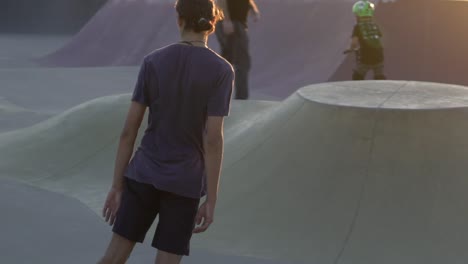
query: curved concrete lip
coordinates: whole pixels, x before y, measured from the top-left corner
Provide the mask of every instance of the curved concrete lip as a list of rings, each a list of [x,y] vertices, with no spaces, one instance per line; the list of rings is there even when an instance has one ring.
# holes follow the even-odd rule
[[[326,83],[308,86],[299,90],[298,94],[306,100],[318,103],[340,106],[363,108],[373,108],[403,110],[431,110],[457,108],[463,108],[468,107],[468,87],[435,83],[407,81],[357,81],[353,82]]]

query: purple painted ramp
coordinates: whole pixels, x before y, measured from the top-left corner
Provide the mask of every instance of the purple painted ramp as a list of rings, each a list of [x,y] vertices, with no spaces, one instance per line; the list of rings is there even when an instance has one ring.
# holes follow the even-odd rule
[[[10,34],[74,34],[102,7],[106,0],[43,0],[39,1],[35,0],[2,0],[0,6],[0,32]]]
[[[352,3],[339,1],[286,3],[282,1],[272,2],[264,0],[258,2],[263,14],[263,20],[257,24],[251,23],[250,31],[253,66],[251,81],[253,89],[260,93],[282,98],[287,96],[302,86],[328,80],[344,59],[340,52],[347,46],[354,21],[350,9]],[[177,41],[179,37],[176,27],[175,13],[172,3],[162,3],[158,1],[137,0],[131,1],[113,0],[108,3],[66,46],[42,60],[45,65],[52,66],[78,67],[101,66],[139,65],[144,55],[158,48]],[[211,37],[211,45],[214,49],[218,48],[215,38]]]
[[[377,18],[384,31],[384,39],[386,62],[386,71],[389,78],[395,80],[412,80],[437,82],[455,84],[468,85],[468,76],[466,66],[468,59],[468,2],[458,1],[418,0],[406,0],[393,3],[383,3],[378,6],[377,13]],[[350,80],[354,62],[351,55],[340,67],[332,77],[331,81]]]

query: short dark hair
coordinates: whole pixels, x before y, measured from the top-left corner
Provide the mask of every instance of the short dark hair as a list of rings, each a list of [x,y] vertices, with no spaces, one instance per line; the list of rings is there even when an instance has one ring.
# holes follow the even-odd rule
[[[185,23],[185,30],[192,30],[197,33],[205,31],[210,31],[214,29],[215,25],[218,21],[223,19],[223,13],[217,6],[213,0],[177,0],[175,7],[177,12],[180,18],[184,19]]]

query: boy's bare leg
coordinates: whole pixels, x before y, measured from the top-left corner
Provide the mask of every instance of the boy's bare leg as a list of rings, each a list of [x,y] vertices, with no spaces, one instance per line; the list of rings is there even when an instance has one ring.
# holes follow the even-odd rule
[[[120,236],[114,233],[108,248],[106,252],[104,257],[97,264],[125,264],[129,257],[136,243]]]
[[[374,70],[374,79],[377,80],[385,80],[387,79],[384,73],[384,67],[383,63],[375,66],[373,70]]]
[[[166,252],[159,250],[158,251],[156,259],[155,264],[178,264],[181,262],[182,258],[182,256],[177,255]]]

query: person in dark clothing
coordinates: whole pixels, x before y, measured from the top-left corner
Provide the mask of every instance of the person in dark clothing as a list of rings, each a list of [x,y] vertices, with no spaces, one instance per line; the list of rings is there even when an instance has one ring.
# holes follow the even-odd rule
[[[235,80],[235,98],[243,100],[248,99],[249,95],[249,73],[251,66],[251,59],[249,51],[249,39],[247,31],[248,27],[248,17],[249,13],[253,13],[255,21],[259,21],[260,13],[254,0],[218,0],[218,5],[224,12],[225,17],[224,20],[219,22],[216,28],[216,35],[220,45],[221,51],[221,55],[234,66],[236,75]]]
[[[374,4],[366,0],[362,0],[353,5],[353,13],[356,15],[357,23],[354,27],[352,37],[352,41],[350,50],[356,52],[357,60],[357,64],[352,76],[353,80],[364,80],[367,74],[371,69],[374,73],[374,80],[385,80],[386,78],[384,71],[384,51],[381,39],[383,35],[379,27],[373,20],[375,8]]]
[[[222,15],[213,0],[178,0],[176,6],[181,41],[155,51],[145,57],[142,64],[123,131],[121,135],[115,165],[113,181],[103,209],[103,215],[106,221],[113,226],[113,236],[104,256],[98,264],[122,264],[126,262],[136,243],[143,241],[148,230],[157,216],[159,217],[157,228],[151,245],[158,250],[155,264],[179,264],[183,255],[189,255],[192,234],[204,232],[212,224],[218,195],[218,190],[223,154],[223,129],[224,117],[229,114],[234,78],[234,70],[226,60],[207,47],[208,36],[214,32],[215,25]],[[142,121],[147,109],[149,109],[148,126],[138,148],[134,153],[134,145]],[[199,206],[200,199],[205,196],[205,201]]]

